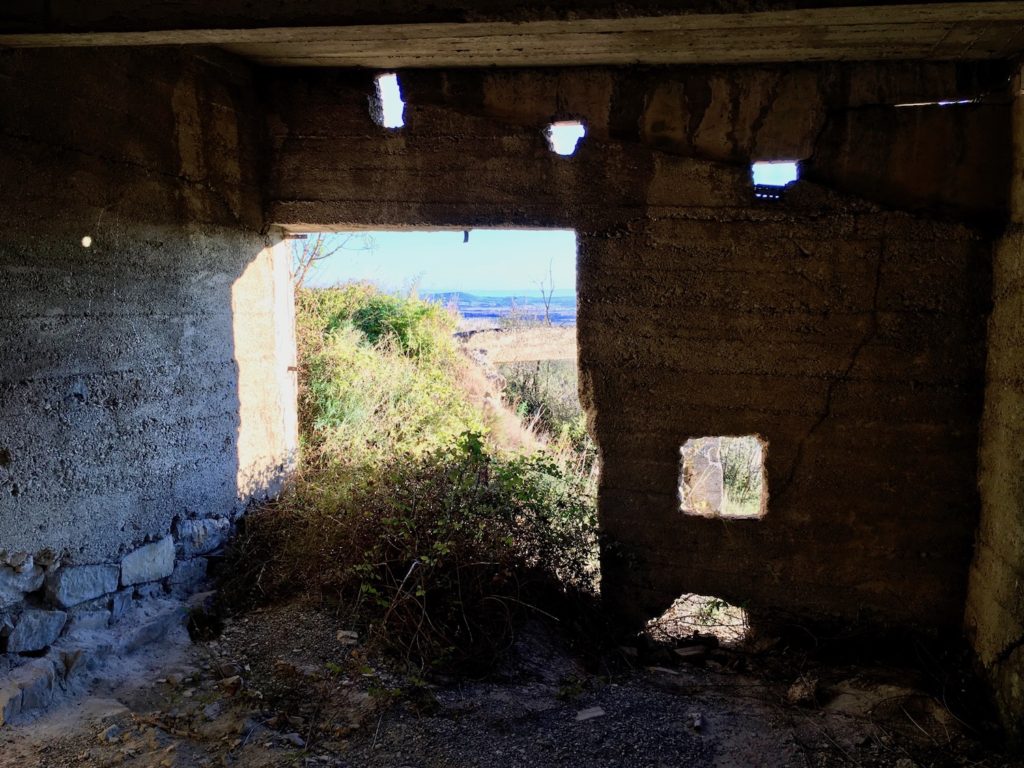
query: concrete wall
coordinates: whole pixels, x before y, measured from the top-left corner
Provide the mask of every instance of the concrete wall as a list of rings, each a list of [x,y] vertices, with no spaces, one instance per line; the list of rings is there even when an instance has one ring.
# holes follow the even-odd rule
[[[1020,711],[1021,540],[1017,441],[1020,207],[1009,200],[1010,115],[999,65],[878,65],[624,71],[600,69],[402,74],[408,127],[395,133],[376,127],[369,117],[370,73],[253,73],[232,59],[175,52],[84,51],[76,53],[0,53],[0,100],[18,107],[0,113],[0,410],[0,643],[17,636],[23,601],[65,608],[99,584],[129,595],[195,561],[221,542],[233,516],[254,496],[274,491],[291,464],[296,443],[291,307],[286,248],[263,226],[559,226],[578,230],[581,395],[603,455],[604,594],[612,607],[637,620],[659,612],[684,590],[713,594],[760,609],[916,626],[956,628],[962,614],[978,504],[975,455],[985,373],[985,329],[995,228],[1012,209],[1014,224],[998,244],[982,452],[983,519],[967,617],[1008,712]],[[767,440],[768,513],[763,520],[722,521],[683,516],[678,507],[679,448],[689,437],[752,433]],[[776,202],[755,199],[747,168],[752,159],[803,159],[805,178]],[[551,154],[541,133],[547,121],[585,118],[590,134],[572,159]],[[982,98],[972,106],[896,108],[897,103]],[[99,562],[115,570],[74,570]]]
[[[0,101],[11,106],[0,115],[0,431],[0,587],[12,585],[26,553],[53,572],[57,564],[115,563],[139,545],[185,529],[192,518],[232,518],[255,496],[273,491],[291,464],[296,444],[291,297],[286,249],[264,234],[258,173],[261,136],[249,70],[229,60],[168,51],[96,51],[0,53]],[[17,612],[16,590],[8,589],[0,609]]]
[[[1004,216],[1009,112],[1004,102],[951,109],[924,106],[896,116],[894,104],[1001,92],[1000,75],[983,68],[940,66],[775,68],[771,69],[400,73],[407,104],[405,129],[391,133],[372,124],[367,108],[371,74],[278,73],[267,80],[274,167],[267,210],[271,221],[292,226],[572,226],[579,232],[579,322],[581,390],[603,458],[599,513],[606,540],[603,589],[611,605],[636,619],[655,614],[685,590],[713,594],[760,609],[952,629],[960,624],[977,507],[975,458],[982,398],[985,318],[990,296],[991,236],[980,226]],[[751,433],[767,439],[768,512],[765,519],[728,522],[683,516],[678,509],[679,448],[688,437]],[[806,159],[806,178],[776,203],[755,200],[747,166],[751,159]],[[590,134],[572,159],[550,153],[541,132],[548,120],[585,118]],[[907,173],[906,143],[944,166],[943,173]],[[892,131],[870,133],[855,113],[868,108],[886,114]]]
[[[981,517],[971,575],[966,617],[968,630],[981,661],[991,679],[1007,727],[1019,739],[1024,738],[1024,598],[1024,408],[1024,222],[1024,97],[1019,74],[1014,83],[1015,100],[1013,114],[1014,149],[1010,224],[994,251],[993,309],[988,327],[988,352],[984,416],[982,422],[979,483],[981,494]]]

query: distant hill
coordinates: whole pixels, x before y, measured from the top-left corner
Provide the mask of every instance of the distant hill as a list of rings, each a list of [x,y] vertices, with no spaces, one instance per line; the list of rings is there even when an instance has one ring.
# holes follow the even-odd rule
[[[545,310],[543,298],[537,293],[516,295],[511,292],[483,292],[477,293],[457,292],[422,293],[422,298],[437,302],[456,308],[465,319],[474,321],[491,320],[497,324],[501,319],[515,313],[527,319],[535,320],[544,318]],[[554,325],[576,325],[576,297],[574,292],[555,292],[550,301],[550,319]]]

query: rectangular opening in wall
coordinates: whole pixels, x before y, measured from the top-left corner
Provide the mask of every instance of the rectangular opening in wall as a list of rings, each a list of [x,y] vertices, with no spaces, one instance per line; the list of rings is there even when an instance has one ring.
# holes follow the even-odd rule
[[[274,528],[273,549],[302,548],[316,568],[311,584],[324,577],[380,599],[359,603],[368,620],[388,621],[388,632],[427,657],[450,643],[477,659],[483,644],[506,643],[516,623],[491,606],[530,606],[532,590],[595,591],[598,565],[596,519],[597,453],[578,394],[576,319],[576,236],[572,230],[504,230],[362,231],[293,234],[302,465],[292,494],[303,501],[297,513],[308,523]],[[339,576],[322,575],[344,560],[350,567]],[[304,539],[310,530],[330,532]],[[517,574],[530,574],[526,588]]]
[[[758,161],[751,164],[751,175],[754,186],[755,199],[781,201],[784,188],[799,179],[799,161],[783,160],[785,161]]]
[[[719,436],[688,439],[681,448],[679,488],[680,507],[683,513],[696,516],[738,519],[762,518],[767,508],[767,487],[764,471],[764,464],[767,445],[758,435],[741,436]]]
[[[329,302],[357,306],[339,325],[350,325],[371,344],[382,344],[392,335],[445,332],[452,347],[458,354],[458,396],[482,414],[481,426],[501,448],[522,451],[543,449],[576,459],[581,471],[594,471],[595,449],[589,438],[578,395],[576,332],[576,240],[574,231],[560,230],[358,231],[294,235],[294,278],[297,290],[300,337],[308,309]],[[401,433],[423,431],[416,442],[433,444],[456,428],[455,420],[438,417],[416,427],[420,414],[408,414]],[[413,402],[422,392],[381,395],[386,402]],[[361,417],[362,411],[354,406],[340,421],[352,427]],[[385,415],[388,409],[365,403],[366,418]],[[429,329],[419,328],[417,317],[436,316],[437,323]],[[368,393],[385,382],[365,382],[355,389]],[[400,344],[426,342],[401,339]]]

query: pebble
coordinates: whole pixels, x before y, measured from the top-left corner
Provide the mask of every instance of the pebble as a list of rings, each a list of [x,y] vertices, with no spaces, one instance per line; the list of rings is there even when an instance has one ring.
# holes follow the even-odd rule
[[[284,739],[293,745],[300,748],[305,747],[306,743],[304,739],[297,733],[291,732],[283,736]]]
[[[118,725],[114,724],[109,726],[98,734],[98,737],[101,742],[112,743],[118,740],[122,734],[122,730]]]
[[[607,713],[600,707],[596,707],[596,706],[581,710],[576,715],[576,721],[584,721],[604,716]]]

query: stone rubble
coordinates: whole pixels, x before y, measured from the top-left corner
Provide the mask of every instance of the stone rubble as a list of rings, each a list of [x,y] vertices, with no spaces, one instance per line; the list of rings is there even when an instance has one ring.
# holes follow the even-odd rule
[[[67,612],[52,610],[28,609],[21,614],[13,630],[7,639],[7,653],[19,653],[36,651],[44,649],[55,641],[64,627],[67,620]]]
[[[129,655],[167,635],[174,627],[183,626],[188,607],[181,601],[192,596],[207,577],[207,558],[202,556],[223,546],[231,529],[230,521],[221,519],[190,521],[179,526],[183,539],[176,545],[174,537],[169,535],[127,553],[119,563],[62,564],[48,552],[35,557],[30,554],[0,552],[0,725],[51,705],[61,692],[69,690],[78,676],[112,654]],[[24,654],[46,653],[42,658],[27,660]],[[176,549],[188,554],[176,561]]]
[[[121,564],[121,585],[130,586],[147,582],[156,581],[171,576],[174,570],[175,548],[174,541],[171,536],[166,536],[158,541],[134,550],[123,558]]]
[[[38,590],[43,584],[45,574],[43,568],[34,562],[34,558],[30,555],[17,561],[17,565],[7,564],[0,566],[0,608],[6,608],[19,603],[23,600],[26,594]]]
[[[179,544],[184,558],[188,559],[196,556],[210,553],[219,548],[224,544],[230,534],[231,524],[226,518],[211,518],[210,519],[188,520],[179,524],[178,529]]]
[[[99,565],[69,566],[60,568],[46,577],[46,597],[49,602],[61,608],[68,608],[115,591],[118,585],[119,571],[116,565]]]

